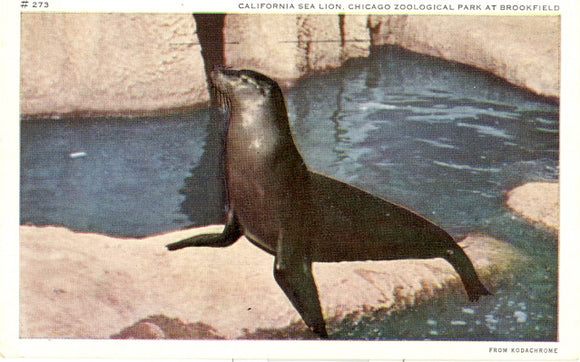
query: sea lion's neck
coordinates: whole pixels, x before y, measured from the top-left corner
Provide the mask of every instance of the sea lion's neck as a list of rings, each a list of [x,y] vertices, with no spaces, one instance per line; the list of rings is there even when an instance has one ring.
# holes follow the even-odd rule
[[[230,116],[230,122],[229,127],[242,127],[248,129],[257,129],[280,128],[289,129],[288,124],[287,111],[284,102],[273,97],[265,97],[259,99],[240,97],[231,103]]]
[[[236,167],[234,163],[240,161],[233,159],[241,157],[248,161],[252,160],[252,164],[257,167],[272,167],[275,162],[285,159],[292,159],[302,163],[301,157],[293,141],[285,106],[283,102],[274,102],[268,98],[264,100],[243,102],[231,105],[226,144],[226,151],[230,167]]]
[[[231,106],[228,128],[228,139],[235,135],[235,142],[244,141],[251,145],[257,142],[273,146],[282,140],[292,138],[286,110],[284,103],[275,102],[269,99],[265,99],[260,101],[243,101]]]

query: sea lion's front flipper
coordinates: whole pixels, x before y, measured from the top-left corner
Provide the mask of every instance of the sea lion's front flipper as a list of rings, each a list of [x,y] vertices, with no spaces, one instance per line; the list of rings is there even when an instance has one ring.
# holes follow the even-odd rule
[[[298,243],[293,240],[285,240],[279,242],[279,246],[274,265],[274,275],[275,279],[301,316],[307,325],[317,334],[322,338],[328,338],[317,289],[312,273],[311,265],[311,261],[296,247]]]
[[[167,249],[171,251],[189,247],[197,247],[201,246],[210,247],[226,247],[232,244],[240,238],[243,234],[242,229],[235,216],[232,210],[228,214],[228,220],[222,233],[197,235],[177,242],[166,245]]]

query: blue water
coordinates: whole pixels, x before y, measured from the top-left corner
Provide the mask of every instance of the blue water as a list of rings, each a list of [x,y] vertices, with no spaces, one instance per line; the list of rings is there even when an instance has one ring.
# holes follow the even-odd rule
[[[217,175],[219,163],[213,160],[207,161],[207,153],[204,148],[207,144],[209,111],[203,110],[186,114],[133,120],[104,119],[59,121],[51,120],[27,121],[22,123],[21,140],[21,224],[62,225],[78,231],[88,231],[126,237],[141,237],[191,226],[221,222],[223,211],[222,201],[214,194],[207,194],[209,187],[207,175]],[[196,197],[197,213],[191,210],[191,197]],[[83,155],[75,157],[75,152]]]
[[[346,324],[333,333],[334,338],[379,339],[557,340],[557,241],[555,235],[533,227],[505,207],[505,193],[514,187],[530,181],[558,181],[559,108],[556,104],[512,86],[496,77],[469,67],[389,47],[375,51],[371,57],[352,61],[341,68],[301,79],[287,94],[289,111],[296,141],[309,166],[418,211],[460,238],[468,232],[483,232],[509,242],[535,259],[532,267],[478,303],[468,305],[463,298],[450,297],[421,307],[387,316],[379,312],[360,321]],[[26,121],[22,124],[21,188],[21,222],[39,225],[63,225],[75,230],[97,232],[120,236],[143,236],[190,226],[221,222],[225,211],[219,168],[224,123],[209,121],[209,111],[203,110],[183,114],[131,120],[106,119],[59,121],[50,120]]]

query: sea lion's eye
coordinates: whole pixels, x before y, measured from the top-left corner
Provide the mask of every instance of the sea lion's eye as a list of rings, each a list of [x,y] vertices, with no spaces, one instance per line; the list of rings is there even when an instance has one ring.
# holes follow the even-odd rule
[[[243,75],[242,74],[241,79],[243,83],[248,83],[249,80],[247,76]]]

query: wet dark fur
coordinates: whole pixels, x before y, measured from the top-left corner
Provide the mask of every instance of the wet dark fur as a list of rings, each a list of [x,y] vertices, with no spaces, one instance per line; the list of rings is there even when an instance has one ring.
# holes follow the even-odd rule
[[[203,234],[167,246],[171,250],[194,246],[224,247],[232,244],[243,235],[260,248],[275,256],[274,275],[276,280],[310,328],[324,339],[327,335],[316,286],[311,270],[311,262],[325,262],[367,260],[386,260],[416,258],[444,258],[455,268],[462,280],[469,299],[473,301],[489,293],[480,281],[470,260],[449,234],[431,222],[409,210],[374,196],[359,189],[308,169],[294,143],[290,129],[283,95],[277,83],[263,75],[249,70],[236,71],[223,69],[212,72],[212,81],[229,111],[229,121],[226,145],[226,167],[229,210],[227,223],[222,234]]]

